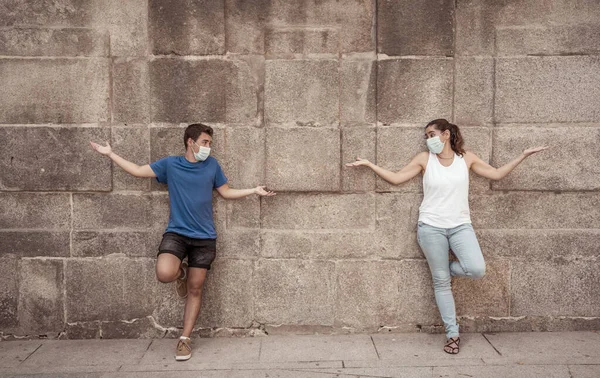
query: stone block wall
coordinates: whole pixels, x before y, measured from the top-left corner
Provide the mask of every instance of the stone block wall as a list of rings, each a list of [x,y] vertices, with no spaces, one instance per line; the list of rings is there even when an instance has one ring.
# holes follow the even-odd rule
[[[234,188],[264,184],[279,193],[276,197],[226,201],[214,198],[215,218],[219,234],[217,260],[207,282],[197,333],[215,335],[299,332],[335,332],[441,331],[429,271],[416,242],[416,222],[423,189],[419,178],[401,186],[391,186],[366,170],[349,170],[342,165],[358,155],[389,169],[399,169],[425,147],[422,128],[428,120],[444,117],[461,126],[469,149],[494,165],[503,165],[529,146],[549,145],[552,149],[527,160],[504,180],[493,183],[473,175],[470,196],[474,224],[489,266],[483,281],[453,280],[460,323],[466,331],[577,330],[600,327],[600,56],[600,3],[595,0],[307,0],[291,1],[269,0],[90,0],[0,0],[0,336],[82,338],[151,337],[174,336],[182,323],[183,303],[175,297],[173,285],[158,284],[153,270],[156,251],[169,214],[166,188],[151,180],[133,178],[90,149],[87,141],[108,141],[122,157],[143,164],[171,154],[182,154],[182,129],[191,122],[204,122],[216,128],[214,150]]]

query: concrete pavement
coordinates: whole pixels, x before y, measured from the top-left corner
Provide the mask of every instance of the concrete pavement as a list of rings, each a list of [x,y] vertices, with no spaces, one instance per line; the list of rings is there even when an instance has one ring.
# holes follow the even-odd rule
[[[0,377],[250,377],[405,377],[409,378],[454,377],[509,377],[600,378],[600,332],[588,332],[463,334],[460,354],[456,356],[447,355],[441,349],[444,339],[442,335],[418,334],[296,335],[237,338],[194,339],[192,359],[186,362],[176,362],[173,357],[176,340],[170,339],[103,340],[29,340],[0,342]]]

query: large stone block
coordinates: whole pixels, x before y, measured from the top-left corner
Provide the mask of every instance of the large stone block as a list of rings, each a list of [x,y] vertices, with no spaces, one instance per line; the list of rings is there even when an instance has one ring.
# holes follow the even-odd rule
[[[141,166],[149,163],[150,151],[150,140],[149,129],[144,125],[138,125],[134,126],[113,126],[111,129],[111,146],[114,152],[124,158]],[[151,179],[138,178],[131,175],[121,168],[114,164],[112,174],[114,190],[139,190],[146,191],[150,189],[150,185]]]
[[[91,21],[91,14],[88,8],[88,2],[84,2],[71,0],[60,0],[56,1],[46,0],[41,1],[37,0],[27,0],[23,1],[3,1],[0,5],[0,26],[10,26],[22,24],[39,25],[54,25],[58,24],[73,25],[81,25]]]
[[[71,215],[70,196],[66,194],[42,193],[14,193],[4,192],[0,194],[0,229],[28,228],[37,229],[51,229],[55,230],[64,229],[69,229],[71,222]]]
[[[376,235],[377,239],[378,255],[385,258],[400,259],[406,258],[419,259],[423,258],[422,253],[417,244],[416,235],[417,223],[420,204],[422,200],[422,196],[418,194],[404,194],[387,193],[376,195],[376,206],[377,212],[376,217]]]
[[[372,231],[294,231],[267,230],[261,233],[261,256],[269,258],[290,258],[310,260],[314,259],[319,260],[338,259],[369,258],[376,254],[377,250],[375,237]]]
[[[397,59],[379,60],[378,65],[377,85],[378,111],[378,120],[386,124],[397,122],[426,122],[438,118],[449,118],[452,111],[453,62],[449,59]]]
[[[260,212],[261,202],[260,197],[253,195],[242,199],[234,200],[227,200],[226,206],[227,208],[227,214],[226,225],[227,229],[242,228],[253,228],[257,229],[260,228]]]
[[[597,162],[600,156],[597,144],[600,139],[600,127],[548,127],[541,125],[537,127],[501,127],[494,130],[493,162],[496,167],[506,164],[520,155],[526,149],[539,146],[551,146],[549,150],[530,156],[505,178],[492,184],[493,189],[500,190],[595,190],[600,189],[600,181],[596,175],[590,173],[597,169]],[[551,147],[560,141],[560,147]]]
[[[9,56],[91,56],[104,57],[108,56],[109,50],[109,35],[98,30],[78,28],[52,29],[17,27],[18,28],[2,29],[0,32],[0,55]]]
[[[335,53],[339,52],[339,36],[338,31],[334,28],[294,27],[285,27],[281,28],[270,28],[265,31],[265,52],[268,58],[292,58],[296,55]]]
[[[526,229],[486,229],[477,232],[479,242],[486,257],[534,260],[543,261],[554,258],[562,257],[567,259],[575,257],[583,257],[588,258],[600,255],[600,245],[597,241],[600,236],[600,229],[569,229],[565,230],[555,229],[538,229],[534,230]]]
[[[226,79],[226,121],[230,124],[240,123],[244,125],[253,125],[258,126],[262,124],[262,100],[265,76],[265,60],[263,56],[238,56],[228,62],[229,64]]]
[[[0,269],[3,273],[0,277],[0,328],[5,332],[10,332],[9,330],[15,328],[18,324],[18,308],[19,286],[19,260],[14,258],[0,258]]]
[[[259,260],[256,265],[254,274],[255,284],[254,296],[256,320],[262,323],[296,325],[333,325],[334,316],[335,266],[333,262],[325,261],[275,260]]]
[[[225,0],[226,7],[225,16],[226,52],[246,54],[264,54],[265,30],[265,25],[267,18],[265,11],[270,5],[271,0],[256,0],[251,2],[242,0]]]
[[[266,71],[264,97],[265,120],[267,124],[282,123],[292,123],[297,122],[301,124],[320,125],[336,125],[339,121],[339,83],[338,62],[334,60],[289,60],[287,61],[266,61],[265,66]]]
[[[500,122],[527,122],[531,123],[548,122],[575,122],[596,121],[600,120],[600,111],[595,100],[600,94],[600,58],[592,56],[566,56],[564,57],[534,57],[497,59],[496,68],[495,119]]]
[[[340,121],[346,125],[372,123],[376,122],[376,79],[377,75],[375,62],[371,60],[353,60],[343,59],[340,64]]]
[[[99,58],[89,59],[44,59],[40,60],[4,59],[0,60],[0,80],[3,84],[3,90],[0,96],[0,123],[69,123],[102,122],[109,120],[109,67],[108,60]]]
[[[373,230],[375,226],[375,197],[368,194],[349,194],[345,195],[321,194],[280,194],[262,201],[261,216],[261,224],[264,229],[332,229]]]
[[[308,191],[320,190],[325,191],[335,191],[340,189],[340,133],[339,129],[319,128],[268,128],[266,136],[266,184],[271,190]]]
[[[376,158],[375,154],[376,148],[376,129],[363,127],[342,128],[342,164],[349,163],[355,161],[357,157],[366,159],[372,162],[376,162]],[[376,179],[375,173],[371,170],[366,168],[346,167],[342,165],[342,190],[347,191],[371,191],[375,189]]]
[[[501,260],[486,260],[486,275],[481,279],[477,280],[473,280],[466,278],[457,278],[453,279],[453,290],[456,307],[457,316],[485,316],[504,317],[509,316],[509,293],[511,272],[510,269],[510,262]]]
[[[487,195],[481,194],[471,196],[471,215],[475,229],[518,229],[522,228],[537,229],[595,229],[600,228],[600,195],[596,193],[567,193],[563,194],[549,193],[519,192],[503,194],[497,193]]]
[[[600,286],[599,264],[594,261],[572,261],[561,259],[550,261],[518,261],[512,262],[511,298],[511,316],[569,316],[590,317],[597,316],[600,310],[600,303],[596,300]]]
[[[254,284],[253,271],[253,261],[233,260],[223,260],[214,263],[208,277],[204,288],[202,310],[198,324],[203,327],[225,327],[246,328],[251,326],[254,318],[254,303],[253,292]]]
[[[216,55],[225,53],[225,10],[224,1],[196,0],[181,1],[174,4],[158,0],[149,0],[148,5],[148,23],[150,38],[152,42],[152,52],[156,55],[166,54],[185,55]]]
[[[149,67],[146,59],[119,58],[115,58],[112,63],[113,91],[111,98],[113,111],[113,120],[127,122],[148,122],[152,119],[150,108],[150,89],[151,85],[149,77]]]
[[[260,252],[260,232],[256,229],[229,229],[221,231],[217,231],[218,235],[217,242],[217,259],[256,259]]]
[[[79,260],[68,260],[66,264],[66,294],[67,322],[102,320],[126,320],[143,317],[150,315],[155,308],[157,282],[155,276],[154,261],[149,259],[107,258],[109,259]]]
[[[0,237],[2,244],[0,251],[0,256],[7,255],[15,255],[21,257],[33,257],[37,256],[60,257],[66,257],[70,255],[70,230],[57,231],[27,230],[20,231],[0,230]]]
[[[484,123],[488,123],[492,121],[494,90],[494,62],[492,58],[478,57],[461,57],[455,59],[455,81],[454,104],[454,120],[459,126],[466,125],[480,125]]]
[[[120,194],[74,194],[73,199],[73,226],[75,230],[114,229],[118,228],[137,229],[159,228],[163,226],[168,212],[168,197],[161,194],[154,195]]]
[[[110,231],[73,231],[72,240],[72,255],[75,257],[97,257],[106,256],[112,254],[122,254],[131,257],[143,257],[154,258],[158,252],[158,247],[162,239],[163,228],[150,231],[124,231],[120,230]],[[168,220],[164,219],[165,224]]]
[[[417,0],[378,0],[377,25],[378,52],[392,56],[413,55],[442,55],[449,56],[453,55],[453,33],[454,1],[446,0],[425,2]]]
[[[584,55],[598,54],[600,50],[597,43],[600,39],[600,25],[551,25],[553,26],[506,27],[498,28],[496,32],[496,47],[498,55],[558,55],[577,54]]]
[[[404,324],[428,324],[440,320],[435,303],[429,270],[425,261],[354,261],[352,262],[338,262],[336,272],[337,279],[335,305],[336,309],[336,326],[345,326],[354,327],[359,329],[363,328],[387,326],[396,326]]]
[[[78,190],[107,191],[111,189],[111,183],[110,160],[94,151],[89,145],[89,141],[95,141],[101,143],[109,139],[110,131],[104,128],[74,127],[0,127],[0,140],[9,141],[0,152],[0,190]]]
[[[24,334],[31,334],[62,331],[64,327],[64,288],[63,281],[64,273],[62,260],[52,260],[22,259],[20,266],[19,326]]]
[[[223,168],[228,178],[231,187],[240,189],[255,187],[259,185],[265,185],[264,173],[265,161],[265,137],[263,129],[255,128],[239,128],[227,128],[225,131],[225,153],[226,157],[223,162]]]

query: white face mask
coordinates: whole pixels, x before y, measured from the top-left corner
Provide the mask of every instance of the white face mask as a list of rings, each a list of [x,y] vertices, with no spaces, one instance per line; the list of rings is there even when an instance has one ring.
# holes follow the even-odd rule
[[[194,144],[199,147],[199,151],[198,152],[194,152],[192,149],[195,159],[198,161],[205,161],[208,157],[210,154],[211,149],[207,147],[202,146],[198,146],[194,141]]]
[[[426,140],[426,143],[429,150],[430,151],[435,154],[438,154],[443,150],[445,143],[441,141],[439,136],[435,136]]]

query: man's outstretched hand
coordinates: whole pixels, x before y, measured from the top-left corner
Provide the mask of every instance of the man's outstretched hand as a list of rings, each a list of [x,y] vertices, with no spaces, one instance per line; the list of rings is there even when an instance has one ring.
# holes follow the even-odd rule
[[[107,143],[106,146],[103,146],[96,143],[90,141],[90,144],[92,148],[101,154],[104,155],[108,156],[112,151],[112,150],[111,146]]]
[[[269,191],[265,190],[265,186],[259,186],[255,188],[255,193],[259,195],[260,196],[272,196],[276,195],[276,193],[272,191]]]

